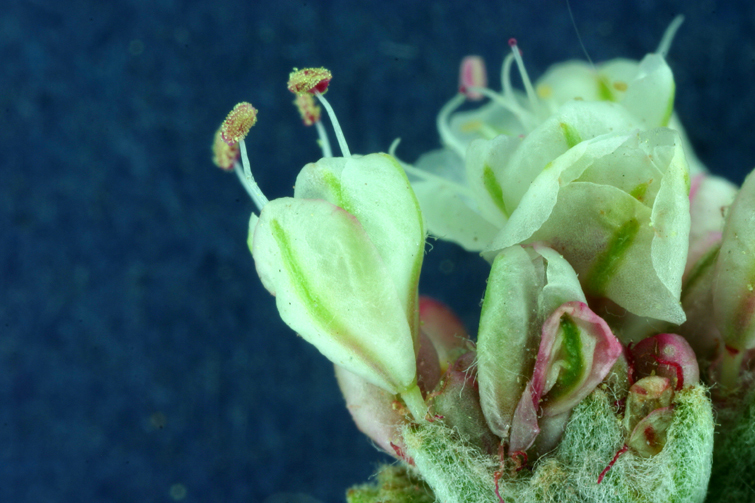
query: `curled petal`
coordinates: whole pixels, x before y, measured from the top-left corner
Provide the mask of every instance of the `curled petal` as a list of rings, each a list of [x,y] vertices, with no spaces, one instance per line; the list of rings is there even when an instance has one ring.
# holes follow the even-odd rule
[[[648,457],[656,455],[662,450],[666,443],[667,437],[667,431],[673,422],[674,410],[671,406],[654,410],[641,420],[637,424],[627,439],[627,445],[642,457]]]
[[[376,443],[383,451],[392,456],[398,457],[397,452],[406,451],[399,431],[405,421],[399,409],[393,406],[396,397],[387,391],[370,383],[361,377],[337,365],[335,365],[335,372],[338,384],[346,403],[347,408],[359,430]],[[393,446],[399,447],[398,451]]]
[[[557,309],[543,325],[541,341],[532,379],[528,385],[514,416],[509,451],[525,451],[531,446],[539,432],[536,413],[541,409],[544,416],[556,416],[568,412],[590,393],[606,376],[622,352],[622,347],[605,322],[581,302],[568,302]]]
[[[560,252],[578,272],[585,293],[594,297],[606,297],[636,315],[650,317],[680,324],[686,319],[679,303],[682,276],[686,262],[689,230],[689,200],[687,194],[687,165],[677,135],[671,130],[661,128],[641,133],[608,134],[578,144],[559,157],[536,177],[508,221],[485,252],[489,254],[514,244],[544,243]]]

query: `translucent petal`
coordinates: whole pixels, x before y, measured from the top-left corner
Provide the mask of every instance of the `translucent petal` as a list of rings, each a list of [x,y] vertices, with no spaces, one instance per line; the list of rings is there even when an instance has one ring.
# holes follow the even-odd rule
[[[755,348],[755,174],[751,173],[746,179],[739,193],[730,208],[727,216],[722,243],[716,266],[716,278],[714,284],[714,313],[717,325],[726,344],[738,350]]]
[[[394,158],[386,154],[372,154],[363,157],[339,158],[326,158],[304,167],[297,178],[295,190],[295,198],[324,199],[354,215],[359,221],[384,261],[388,276],[394,283],[415,337],[418,333],[417,300],[417,289],[424,252],[425,231],[419,204],[402,167]]]
[[[269,202],[262,211],[254,233],[253,254],[258,273],[265,287],[274,295],[280,316],[287,324],[334,363],[395,394],[403,391],[415,383],[416,364],[412,337],[402,303],[382,258],[358,220],[348,212],[323,200],[282,198]]]

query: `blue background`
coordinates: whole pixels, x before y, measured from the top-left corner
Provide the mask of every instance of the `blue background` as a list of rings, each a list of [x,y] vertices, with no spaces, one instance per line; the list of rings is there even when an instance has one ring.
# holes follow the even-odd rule
[[[0,8],[0,467],[0,502],[171,502],[183,495],[186,502],[259,502],[279,491],[305,492],[325,502],[341,501],[346,487],[366,480],[382,457],[352,424],[336,386],[331,365],[278,320],[273,299],[261,288],[244,241],[251,204],[235,178],[212,167],[208,151],[214,130],[236,101],[249,100],[260,110],[259,122],[247,141],[255,175],[269,198],[289,195],[299,168],[318,157],[314,131],[303,127],[284,84],[292,66],[327,66],[335,74],[329,95],[353,152],[385,151],[396,136],[403,139],[398,155],[409,162],[438,145],[434,113],[456,92],[458,61],[473,52],[486,57],[493,87],[510,36],[518,38],[530,76],[537,78],[552,62],[584,57],[564,1],[331,1],[187,1],[5,0]],[[755,113],[755,5],[750,1],[573,1],[573,17],[593,61],[622,56],[638,59],[655,48],[675,13],[687,16],[668,57],[677,81],[677,110],[702,160],[714,171],[739,182],[755,163],[752,121]],[[487,264],[452,245],[432,241],[420,289],[453,305],[474,333]]]

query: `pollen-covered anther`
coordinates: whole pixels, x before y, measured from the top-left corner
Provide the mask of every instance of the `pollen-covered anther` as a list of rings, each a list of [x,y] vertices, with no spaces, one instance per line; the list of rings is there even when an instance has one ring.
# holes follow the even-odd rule
[[[220,134],[223,141],[229,145],[233,145],[244,139],[257,120],[257,111],[249,102],[239,102],[230,112],[222,124],[220,130]]]
[[[301,116],[303,121],[306,126],[311,126],[320,121],[321,115],[321,110],[320,106],[316,104],[312,95],[308,93],[304,93],[302,94],[297,94],[296,98],[294,102]]]
[[[470,55],[465,57],[461,62],[459,80],[459,89],[469,100],[478,101],[485,97],[479,92],[476,89],[487,87],[487,77],[485,64],[482,57],[474,55]]]
[[[214,164],[225,171],[233,171],[236,162],[240,156],[240,152],[238,143],[228,144],[223,140],[221,132],[222,126],[216,132],[214,138],[212,149]]]
[[[321,95],[325,93],[332,78],[331,72],[325,68],[313,68],[295,69],[290,73],[287,86],[290,92],[297,94],[319,92]]]

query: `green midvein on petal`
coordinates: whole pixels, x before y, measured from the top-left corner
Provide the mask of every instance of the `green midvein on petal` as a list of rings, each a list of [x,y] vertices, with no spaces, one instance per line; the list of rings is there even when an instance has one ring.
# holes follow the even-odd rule
[[[600,76],[598,79],[598,94],[601,99],[607,101],[616,101],[610,88],[605,76]]]
[[[503,197],[502,190],[491,167],[486,164],[483,170],[483,180],[484,186],[493,201],[500,211],[507,217],[509,216]]]
[[[336,322],[338,316],[327,308],[322,300],[313,290],[301,266],[298,262],[287,235],[277,220],[272,219],[270,223],[272,235],[279,247],[283,264],[291,278],[291,284],[312,318],[316,320],[322,327],[328,327],[328,331],[338,333],[345,336],[347,331]]]
[[[619,268],[627,251],[631,246],[639,231],[640,225],[636,218],[632,218],[623,224],[612,236],[606,248],[596,259],[594,265],[586,283],[591,294],[596,295],[603,295],[607,286]]]
[[[575,386],[579,385],[584,369],[584,359],[582,353],[582,342],[580,338],[580,332],[579,328],[569,315],[563,315],[560,321],[560,328],[562,335],[561,355],[559,359],[564,362],[555,385],[548,394],[550,401],[570,392]]]
[[[575,128],[570,125],[566,123],[560,122],[560,126],[562,130],[567,143],[568,148],[571,148],[582,142],[581,137],[579,133]]]
[[[340,180],[330,171],[323,171],[323,182],[329,187],[332,192],[335,203],[334,204],[347,211],[352,212],[351,208],[346,208],[349,204],[342,188]]]
[[[649,186],[650,182],[645,182],[638,185],[633,189],[628,194],[642,203]]]

